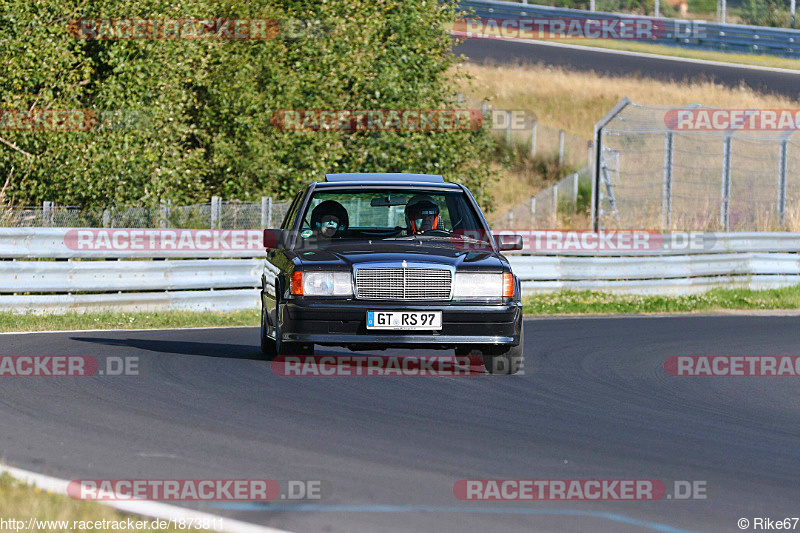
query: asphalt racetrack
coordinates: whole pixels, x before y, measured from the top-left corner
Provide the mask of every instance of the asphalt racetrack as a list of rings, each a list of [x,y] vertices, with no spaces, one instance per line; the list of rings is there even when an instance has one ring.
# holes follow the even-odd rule
[[[75,355],[139,357],[138,377],[1,377],[0,385],[0,456],[10,465],[66,479],[226,479],[325,480],[332,487],[329,498],[319,502],[285,503],[218,502],[201,504],[203,510],[294,532],[474,532],[501,531],[538,532],[739,531],[737,519],[798,517],[800,509],[800,378],[671,377],[662,366],[670,355],[789,355],[798,353],[798,317],[678,316],[526,320],[526,375],[431,378],[372,377],[290,378],[276,376],[260,357],[257,328],[156,331],[80,332],[0,335],[0,355]],[[662,479],[670,494],[676,480],[705,482],[707,499],[643,501],[576,501],[472,502],[456,499],[452,488],[459,479]]]
[[[665,81],[682,81],[697,82],[706,80],[730,87],[746,86],[761,92],[779,94],[794,99],[800,98],[800,71],[795,72],[779,69],[761,69],[749,67],[686,61],[681,58],[615,53],[614,51],[566,46],[555,46],[535,41],[518,42],[507,40],[485,39],[461,40],[454,50],[457,54],[462,54],[475,63],[491,62],[497,64],[534,64],[539,63],[581,71],[594,71],[600,74],[618,77],[640,76]]]

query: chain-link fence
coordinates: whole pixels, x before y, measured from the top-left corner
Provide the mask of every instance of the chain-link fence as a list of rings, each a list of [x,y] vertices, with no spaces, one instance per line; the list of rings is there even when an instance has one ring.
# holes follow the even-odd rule
[[[681,109],[638,105],[624,99],[599,132],[598,141],[600,146],[597,179],[596,225],[602,228],[644,228],[701,231],[800,231],[800,135],[794,133],[797,125],[779,130],[779,122],[763,122],[773,113],[781,117],[781,110],[722,110],[693,105]],[[738,118],[746,127],[723,128],[732,118]]]
[[[77,207],[59,206],[47,201],[40,207],[18,207],[0,210],[0,227],[69,227],[120,228],[251,229],[258,229],[276,227],[281,223],[291,202],[285,201],[274,201],[269,197],[263,197],[261,201],[247,202],[234,200],[224,201],[215,196],[209,203],[181,206],[173,205],[168,200],[155,207],[112,207],[104,209],[82,209]]]
[[[494,219],[492,225],[493,229],[519,229],[523,228],[534,229],[579,229],[588,228],[589,224],[588,210],[591,198],[591,173],[589,168],[583,168],[541,191],[515,206],[506,213]]]

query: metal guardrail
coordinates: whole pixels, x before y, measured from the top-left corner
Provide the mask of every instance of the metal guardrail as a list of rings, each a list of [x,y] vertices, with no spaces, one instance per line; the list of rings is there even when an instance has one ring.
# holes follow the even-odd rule
[[[662,45],[727,52],[764,54],[792,58],[800,58],[800,30],[773,28],[757,26],[718,23],[694,20],[659,18],[665,25],[664,36],[647,42]],[[472,9],[475,16],[489,18],[512,18],[529,17],[601,20],[617,19],[633,21],[642,17],[631,15],[551,7],[547,6],[490,0],[462,0],[458,3],[463,10]]]
[[[117,251],[101,260],[98,251],[70,249],[64,241],[70,229],[30,228],[26,229],[0,229],[0,311],[57,313],[103,310],[148,312],[169,310],[226,311],[258,309],[263,252],[237,251],[244,257],[230,258],[231,250],[204,250],[192,253],[205,259],[185,259],[190,251]],[[800,233],[744,233],[740,234],[716,234],[711,245],[691,253],[675,250],[622,251],[618,250],[593,251],[591,256],[547,251],[508,256],[512,267],[522,282],[523,291],[528,294],[561,290],[599,290],[630,293],[681,294],[703,291],[715,286],[737,286],[763,289],[800,284]]]
[[[656,241],[661,240],[670,243],[671,248],[666,246],[640,250],[630,249],[602,249],[598,250],[560,249],[547,249],[546,244],[551,233],[563,238],[568,232],[545,230],[502,230],[494,233],[499,234],[522,234],[525,248],[522,252],[504,252],[510,258],[522,255],[547,256],[584,256],[601,257],[620,256],[624,257],[655,256],[660,257],[711,254],[778,253],[793,253],[800,252],[800,233],[778,232],[701,233],[679,232],[650,234],[650,239]],[[612,236],[619,232],[608,230],[602,234]],[[625,231],[629,235],[633,232]]]
[[[260,245],[263,239],[263,230],[197,230],[119,229],[93,230],[106,232],[112,241],[115,234],[122,236],[127,242],[131,242],[134,235],[141,235],[142,248],[147,246],[149,234],[169,234],[175,236],[175,246],[148,250],[123,249],[109,240],[110,246],[93,249],[76,249],[80,244],[79,231],[93,231],[85,228],[0,228],[0,258],[95,258],[99,259],[126,258],[247,258],[263,256],[263,250]],[[204,250],[189,246],[180,246],[180,234],[189,232],[195,232],[204,236],[206,241],[212,240],[215,234],[227,243],[237,241],[252,244],[246,247],[210,249]],[[75,239],[69,239],[67,235],[75,235]],[[252,246],[257,242],[259,246]]]

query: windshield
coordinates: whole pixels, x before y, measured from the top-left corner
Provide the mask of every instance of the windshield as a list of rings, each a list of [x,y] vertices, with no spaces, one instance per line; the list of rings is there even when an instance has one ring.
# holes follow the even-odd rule
[[[416,189],[374,190],[360,188],[352,190],[320,190],[314,193],[303,215],[298,244],[326,246],[343,242],[386,240],[419,240],[448,243],[485,235],[483,226],[463,191],[449,191]]]

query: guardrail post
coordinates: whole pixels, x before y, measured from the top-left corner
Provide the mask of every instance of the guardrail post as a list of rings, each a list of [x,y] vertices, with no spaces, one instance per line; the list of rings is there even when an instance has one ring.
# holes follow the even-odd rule
[[[271,227],[272,219],[272,197],[262,197],[261,208],[261,225],[262,229],[267,229]]]
[[[219,229],[221,213],[221,197],[213,196],[211,199],[211,229]]]
[[[537,121],[533,121],[532,125],[531,136],[531,156],[532,158],[536,156],[537,133]]]
[[[779,166],[777,200],[777,207],[781,228],[783,228],[785,224],[785,207],[786,185],[787,160],[788,152],[788,138],[784,135],[781,141],[780,147]]]
[[[565,131],[560,129],[559,136],[559,152],[558,163],[561,167],[563,163],[564,154],[565,138]]]
[[[43,204],[42,216],[43,220],[43,227],[53,227],[53,212],[54,202],[50,201],[44,201]]]
[[[724,140],[722,177],[721,190],[720,221],[720,225],[723,231],[729,231],[730,194],[731,184],[731,150],[732,138],[730,132],[726,132]]]
[[[674,141],[673,132],[669,131],[665,133],[664,150],[664,163],[663,176],[662,199],[662,229],[669,229],[671,226],[672,202],[672,188],[673,166],[673,155]]]

